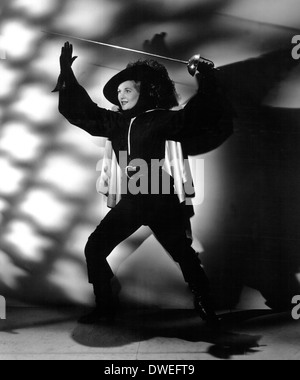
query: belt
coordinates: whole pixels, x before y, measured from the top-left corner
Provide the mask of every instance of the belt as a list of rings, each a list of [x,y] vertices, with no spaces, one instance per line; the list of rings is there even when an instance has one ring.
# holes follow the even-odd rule
[[[128,178],[130,179],[137,175],[139,177],[137,178],[145,177],[145,174],[143,174],[142,169],[144,167],[140,166],[127,166],[125,169],[125,173],[127,177]],[[147,164],[147,168],[148,170],[148,166]],[[146,165],[145,166],[146,168]]]
[[[149,163],[146,163],[141,165],[135,166],[130,166],[130,165],[125,168],[125,175],[130,179],[137,175],[138,177],[139,178],[147,176],[155,170],[157,170],[157,168],[156,166],[152,167],[153,166]],[[159,169],[160,175],[163,171],[163,168],[159,167],[158,171]]]

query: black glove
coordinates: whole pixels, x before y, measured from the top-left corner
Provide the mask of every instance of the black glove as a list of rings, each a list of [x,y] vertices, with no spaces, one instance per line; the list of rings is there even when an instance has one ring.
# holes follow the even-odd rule
[[[63,47],[62,47],[60,59],[60,73],[57,84],[55,88],[52,92],[57,92],[62,90],[66,85],[76,81],[76,79],[72,70],[72,66],[74,62],[78,57],[77,56],[73,57],[73,45],[68,42],[67,41]]]

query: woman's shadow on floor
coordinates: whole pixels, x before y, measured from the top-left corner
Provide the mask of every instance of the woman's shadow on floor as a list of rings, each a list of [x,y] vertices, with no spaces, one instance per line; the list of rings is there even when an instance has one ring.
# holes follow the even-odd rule
[[[233,356],[242,355],[250,355],[258,352],[262,336],[237,333],[233,331],[250,319],[271,315],[273,312],[268,310],[246,311],[235,313],[226,314],[221,316],[222,321],[218,328],[211,328],[206,324],[200,320],[194,310],[160,310],[154,311],[133,312],[120,314],[115,322],[110,324],[104,324],[93,326],[85,326],[79,325],[75,328],[72,338],[78,343],[90,347],[96,347],[109,348],[120,347],[139,342],[144,342],[158,337],[162,338],[178,339],[186,342],[197,343],[207,343],[212,344],[206,352],[199,352],[199,354],[208,354],[220,359],[229,359]]]

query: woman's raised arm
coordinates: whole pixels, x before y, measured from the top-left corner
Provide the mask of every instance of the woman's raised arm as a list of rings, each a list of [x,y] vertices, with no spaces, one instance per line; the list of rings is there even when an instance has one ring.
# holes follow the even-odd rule
[[[170,119],[164,132],[166,139],[178,141],[182,142],[187,154],[194,155],[202,154],[215,149],[227,140],[233,133],[233,111],[225,96],[217,82],[215,74],[215,70],[206,71],[205,75],[199,73],[196,77],[198,81],[199,87],[197,94],[188,102],[184,109],[170,113]]]
[[[59,111],[70,123],[84,130],[94,136],[110,137],[113,129],[120,120],[121,116],[116,113],[99,107],[92,100],[85,89],[79,84],[72,69],[72,66],[77,57],[73,57],[73,46],[67,41],[62,49],[60,60],[60,69],[61,69],[58,82],[53,92],[59,92]]]

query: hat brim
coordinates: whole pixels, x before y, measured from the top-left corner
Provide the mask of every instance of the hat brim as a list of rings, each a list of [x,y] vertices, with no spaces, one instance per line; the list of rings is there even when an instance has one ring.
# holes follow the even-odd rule
[[[109,80],[109,81],[104,87],[103,91],[105,98],[113,104],[119,106],[120,104],[118,98],[118,89],[121,84],[129,80],[140,81],[146,80],[150,80],[155,75],[154,70],[149,67],[145,66],[138,66],[130,67],[122,71]]]

